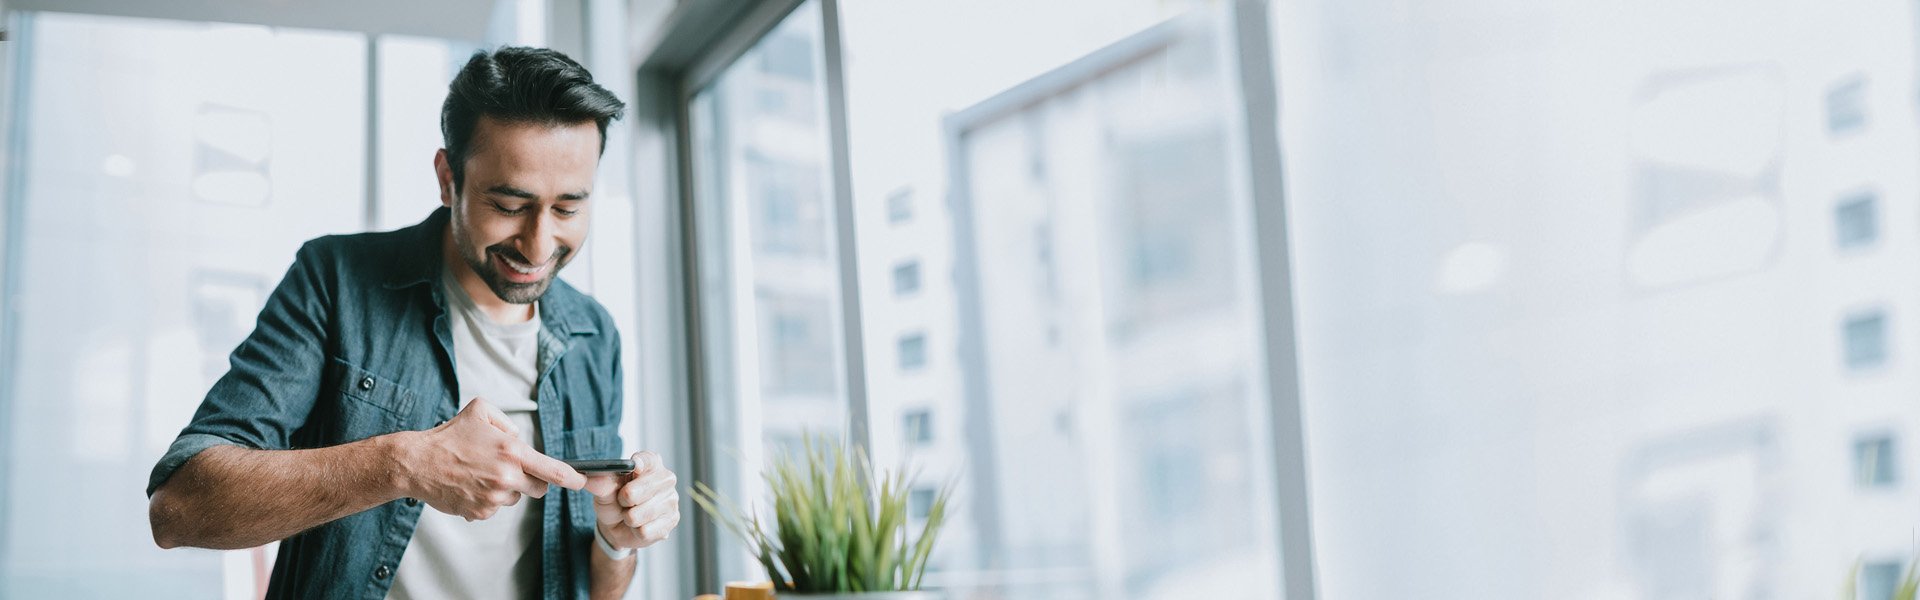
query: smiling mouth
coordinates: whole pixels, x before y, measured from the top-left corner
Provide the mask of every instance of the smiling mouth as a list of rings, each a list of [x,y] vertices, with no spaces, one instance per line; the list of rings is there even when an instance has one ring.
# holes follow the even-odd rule
[[[496,252],[492,254],[505,269],[502,272],[508,279],[516,283],[531,283],[540,280],[550,269],[554,261],[550,260],[545,263],[536,265],[520,261],[510,257],[506,253]]]

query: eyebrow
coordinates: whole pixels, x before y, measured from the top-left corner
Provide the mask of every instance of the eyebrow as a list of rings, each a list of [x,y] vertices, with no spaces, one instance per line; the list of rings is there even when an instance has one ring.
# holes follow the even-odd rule
[[[502,184],[487,188],[486,193],[532,200],[537,200],[538,196],[531,192],[509,185]],[[586,200],[590,193],[589,191],[578,191],[559,195],[558,200]]]

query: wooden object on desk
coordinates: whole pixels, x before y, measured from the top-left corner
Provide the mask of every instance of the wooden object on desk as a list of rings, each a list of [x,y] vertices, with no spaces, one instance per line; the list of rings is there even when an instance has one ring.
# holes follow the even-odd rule
[[[730,582],[725,585],[724,600],[770,600],[774,598],[772,582]]]

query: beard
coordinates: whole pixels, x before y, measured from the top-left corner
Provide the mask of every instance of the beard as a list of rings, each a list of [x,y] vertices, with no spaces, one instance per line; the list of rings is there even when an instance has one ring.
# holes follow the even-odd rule
[[[553,264],[544,277],[537,281],[524,283],[511,281],[505,277],[492,259],[496,254],[508,260],[522,264],[533,263],[508,244],[498,244],[482,248],[476,248],[466,234],[462,223],[455,223],[452,231],[457,251],[473,272],[477,274],[493,293],[503,301],[515,304],[531,304],[543,296],[551,285],[555,277],[571,258],[572,247],[562,245],[557,246],[550,260]]]

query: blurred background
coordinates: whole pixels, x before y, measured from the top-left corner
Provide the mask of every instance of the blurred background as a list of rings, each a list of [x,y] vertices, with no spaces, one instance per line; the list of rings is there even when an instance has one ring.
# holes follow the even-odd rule
[[[596,189],[592,243],[562,276],[609,307],[627,344],[626,445],[659,451],[682,477],[757,499],[761,464],[815,432],[842,436],[921,473],[910,507],[920,520],[945,482],[958,490],[927,581],[956,600],[1125,598],[1530,599],[1832,598],[1851,581],[1860,600],[1889,599],[1920,542],[1920,222],[1920,4],[1911,1],[1149,0],[356,0],[301,4],[239,0],[0,0],[0,570],[0,597],[258,598],[274,549],[160,551],[150,540],[143,489],[150,468],[199,403],[304,239],[413,225],[439,204],[431,167],[446,84],[472,51],[508,44],[555,47],[577,58],[632,108],[611,130]],[[743,551],[698,517],[647,552],[630,598],[669,600],[760,575]]]

